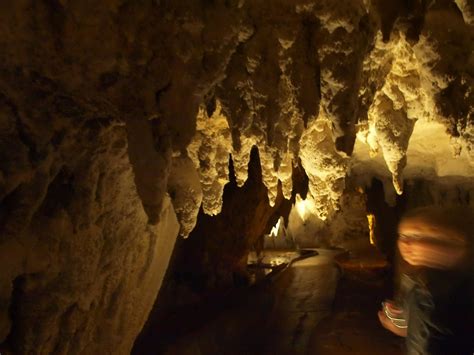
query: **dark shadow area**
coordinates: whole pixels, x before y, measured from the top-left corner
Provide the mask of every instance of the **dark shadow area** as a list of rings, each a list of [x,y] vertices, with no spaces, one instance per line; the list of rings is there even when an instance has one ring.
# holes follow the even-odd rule
[[[406,208],[407,195],[405,192],[402,196],[397,195],[395,206],[391,206],[386,202],[383,183],[374,177],[370,187],[366,189],[367,201],[367,212],[372,213],[375,217],[375,245],[386,256],[389,261],[393,261],[395,257],[396,253],[397,227],[401,216],[402,216]]]

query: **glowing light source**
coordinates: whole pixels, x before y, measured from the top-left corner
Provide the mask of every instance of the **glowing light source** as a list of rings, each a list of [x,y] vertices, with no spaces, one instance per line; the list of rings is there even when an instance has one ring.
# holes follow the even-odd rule
[[[303,200],[299,194],[296,195],[296,199],[295,206],[297,211],[303,222],[307,222],[306,221],[310,214],[313,206],[313,202],[308,198],[304,200]]]
[[[367,217],[369,229],[369,236],[370,244],[375,245],[375,224],[376,222],[374,214],[370,213],[371,214],[367,214]]]
[[[277,237],[280,226],[281,220],[281,218],[279,218],[275,226],[273,227],[272,228],[269,235],[271,237]]]

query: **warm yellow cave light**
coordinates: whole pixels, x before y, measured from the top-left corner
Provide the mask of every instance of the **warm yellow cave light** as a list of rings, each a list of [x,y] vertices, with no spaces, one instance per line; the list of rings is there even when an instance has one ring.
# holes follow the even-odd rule
[[[309,198],[308,198],[304,200],[301,198],[299,194],[296,195],[296,199],[295,206],[297,211],[303,222],[305,222],[311,211],[312,203]]]
[[[277,237],[280,226],[281,220],[281,218],[279,218],[275,226],[273,227],[272,228],[269,235],[271,237]]]
[[[367,217],[369,229],[369,236],[370,244],[375,245],[375,224],[376,222],[375,215],[371,213],[366,215],[368,216]]]

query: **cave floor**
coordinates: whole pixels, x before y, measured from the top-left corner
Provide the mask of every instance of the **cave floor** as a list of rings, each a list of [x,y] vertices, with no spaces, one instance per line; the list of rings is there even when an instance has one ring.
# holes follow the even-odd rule
[[[305,354],[309,348],[314,333],[318,324],[330,315],[332,306],[341,272],[333,260],[338,251],[318,250],[319,255],[295,262],[289,268],[276,283],[276,289],[277,295],[275,304],[268,327],[269,335],[264,353],[271,354]]]
[[[387,262],[372,247],[347,254],[340,254],[336,251],[318,249],[319,255],[294,263],[285,276],[288,280],[279,280],[280,293],[277,298],[268,331],[273,332],[272,337],[268,338],[264,353],[269,354],[321,354],[335,355],[352,354],[369,355],[373,354],[396,355],[403,353],[403,340],[382,328],[378,322],[377,313],[383,300],[391,295],[391,278]]]
[[[319,255],[295,262],[270,283],[251,288],[248,292],[240,292],[237,297],[239,301],[228,304],[223,312],[202,327],[174,341],[163,351],[150,351],[146,353],[187,354],[191,355],[236,354],[338,354],[391,355],[402,354],[403,341],[382,328],[378,323],[377,314],[381,301],[391,295],[391,278],[386,262],[371,250],[362,252],[349,254],[342,258],[336,251],[318,249]]]
[[[382,328],[378,320],[377,313],[381,306],[381,301],[392,296],[392,280],[387,263],[376,251],[367,249],[337,261],[343,271],[343,275],[338,284],[331,314],[316,326],[307,347],[307,354],[317,354],[340,355],[346,354],[369,355],[396,355],[403,354],[403,339],[394,335]]]

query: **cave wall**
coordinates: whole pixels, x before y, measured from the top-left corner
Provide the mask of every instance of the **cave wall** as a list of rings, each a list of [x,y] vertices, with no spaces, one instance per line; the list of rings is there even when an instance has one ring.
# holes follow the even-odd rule
[[[0,279],[0,339],[7,340],[17,353],[105,353],[109,352],[128,353],[154,302],[170,257],[179,226],[169,198],[164,201],[158,225],[149,225],[134,183],[133,173],[127,152],[127,134],[124,124],[110,116],[110,112],[75,99],[46,79],[33,74],[11,73],[12,81],[2,82],[1,110],[2,120],[1,150],[2,172],[2,203],[0,211],[0,252],[2,263]]]
[[[389,3],[377,0],[343,1],[283,0],[264,2],[237,0],[196,1],[118,0],[96,1],[69,0],[22,0],[0,2],[0,248],[2,272],[0,279],[0,340],[22,353],[38,348],[45,351],[112,352],[126,353],[143,324],[156,295],[177,235],[185,237],[192,233],[199,210],[213,216],[222,212],[224,186],[229,182],[226,167],[231,153],[238,188],[246,184],[251,147],[258,147],[263,192],[268,196],[268,209],[293,193],[292,169],[299,160],[308,178],[308,204],[316,222],[344,241],[345,235],[329,221],[350,221],[353,213],[344,208],[358,185],[367,186],[374,175],[382,180],[387,201],[404,192],[404,179],[442,177],[448,185],[471,178],[474,155],[473,88],[473,4],[471,0],[395,1]],[[429,146],[417,150],[421,159],[409,158],[410,140],[420,123],[438,125],[448,141],[443,162],[428,154]],[[456,157],[462,173],[442,169]],[[424,159],[435,164],[411,169],[410,162]],[[243,230],[264,224],[248,218]]]

